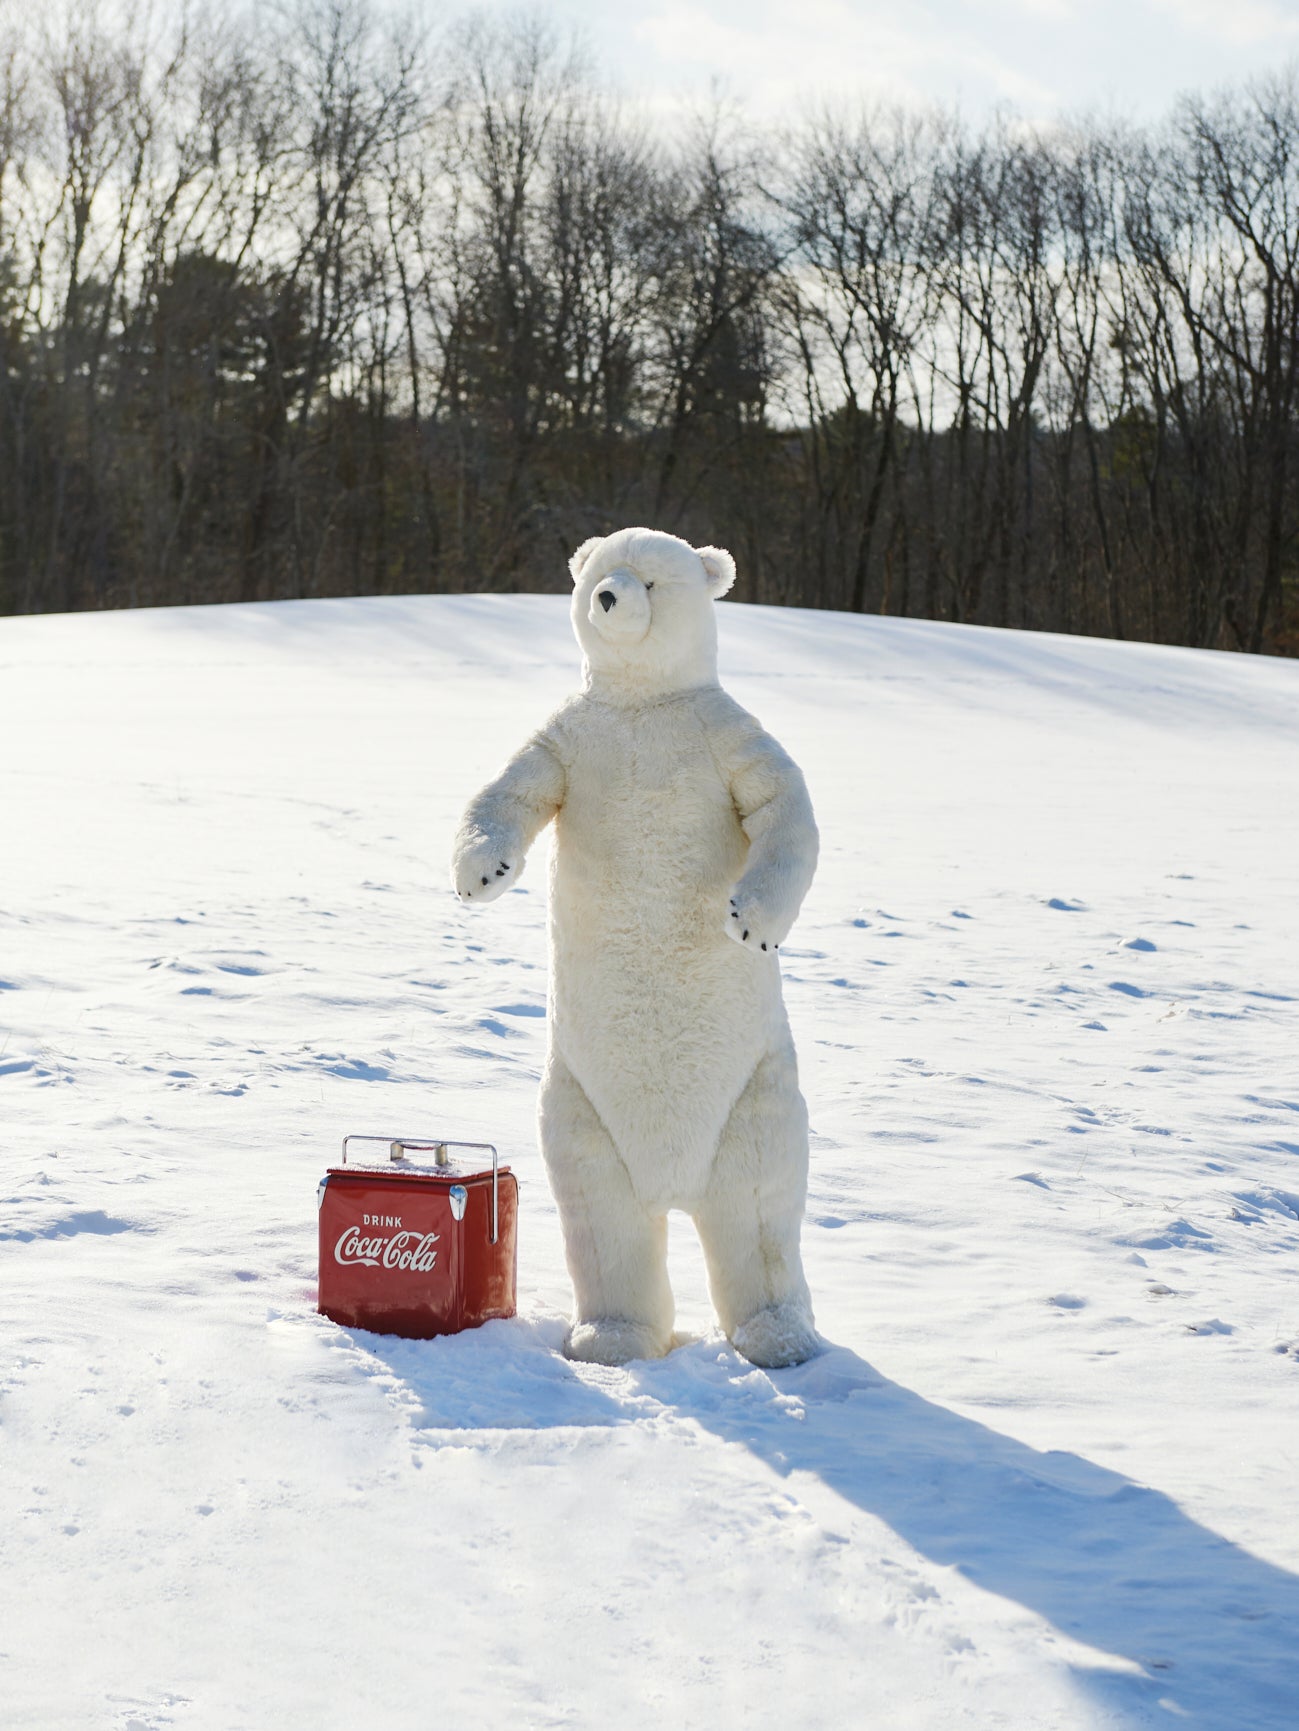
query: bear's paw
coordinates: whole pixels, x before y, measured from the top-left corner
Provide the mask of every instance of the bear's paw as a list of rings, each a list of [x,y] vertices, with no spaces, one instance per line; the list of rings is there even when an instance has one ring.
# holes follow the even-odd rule
[[[462,901],[490,902],[509,889],[518,877],[521,863],[512,860],[498,847],[485,840],[467,848],[458,854],[454,863],[454,878],[456,893]]]
[[[729,936],[743,948],[775,956],[780,947],[770,923],[759,907],[733,896],[730,901],[726,930]]]
[[[762,1369],[787,1368],[804,1362],[820,1353],[824,1347],[815,1329],[810,1313],[804,1305],[796,1302],[787,1302],[761,1310],[735,1330],[731,1338],[736,1350],[751,1363]]]
[[[671,1343],[649,1326],[615,1318],[604,1318],[575,1324],[570,1330],[564,1346],[565,1356],[571,1360],[610,1366],[619,1366],[636,1359],[663,1357]]]

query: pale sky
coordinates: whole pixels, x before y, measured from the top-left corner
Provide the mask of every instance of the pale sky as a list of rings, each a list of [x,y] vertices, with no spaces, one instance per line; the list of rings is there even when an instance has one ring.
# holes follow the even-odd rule
[[[905,104],[956,103],[973,119],[999,103],[1010,103],[1032,119],[1096,109],[1148,120],[1164,113],[1182,90],[1207,90],[1299,60],[1299,0],[628,0],[552,0],[532,8],[582,30],[600,67],[626,94],[659,109],[674,94],[704,95],[716,76],[759,117],[785,113],[806,96],[840,99],[858,94]],[[488,0],[485,12],[517,12],[516,0]]]

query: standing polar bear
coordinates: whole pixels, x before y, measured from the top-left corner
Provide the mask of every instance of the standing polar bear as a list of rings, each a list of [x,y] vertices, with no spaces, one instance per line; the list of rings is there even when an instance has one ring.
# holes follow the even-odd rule
[[[550,887],[551,975],[549,1046],[539,1110],[541,1148],[561,1219],[577,1311],[564,1348],[571,1358],[607,1364],[662,1355],[671,1346],[674,1309],[666,1268],[667,1212],[679,1208],[693,1217],[705,1255],[712,1298],[726,1335],[748,1360],[766,1368],[800,1363],[820,1348],[798,1250],[808,1164],[807,1121],[776,957],[813,877],[819,840],[803,776],[781,747],[717,685],[714,601],[729,589],[736,573],[730,554],[640,527],[587,541],[573,557],[573,625],[584,656],[584,684],[469,805],[453,848],[453,882],[463,902],[493,901],[518,879],[528,847],[549,820],[556,824]]]

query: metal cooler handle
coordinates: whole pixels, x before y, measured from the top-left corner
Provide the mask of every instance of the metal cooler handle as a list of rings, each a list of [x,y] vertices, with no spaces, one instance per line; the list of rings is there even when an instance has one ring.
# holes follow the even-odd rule
[[[488,1143],[462,1141],[442,1138],[430,1139],[411,1137],[397,1137],[351,1133],[344,1136],[342,1144],[342,1161],[346,1165],[348,1144],[352,1141],[380,1142],[389,1144],[391,1161],[401,1163],[407,1150],[433,1152],[435,1165],[442,1166],[449,1165],[447,1150],[451,1148],[464,1148],[490,1151],[492,1158],[492,1214],[490,1243],[497,1244],[499,1229],[499,1160],[496,1146]]]

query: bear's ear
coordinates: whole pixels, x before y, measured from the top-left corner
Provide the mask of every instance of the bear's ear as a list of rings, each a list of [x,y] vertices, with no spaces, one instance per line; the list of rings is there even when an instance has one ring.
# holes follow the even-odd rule
[[[736,576],[735,560],[728,551],[710,546],[697,549],[706,574],[708,591],[714,599],[719,599],[727,593],[734,583]]]
[[[593,536],[587,540],[578,548],[569,561],[569,568],[574,584],[579,580],[582,570],[595,548],[600,545],[604,537],[600,536]]]

